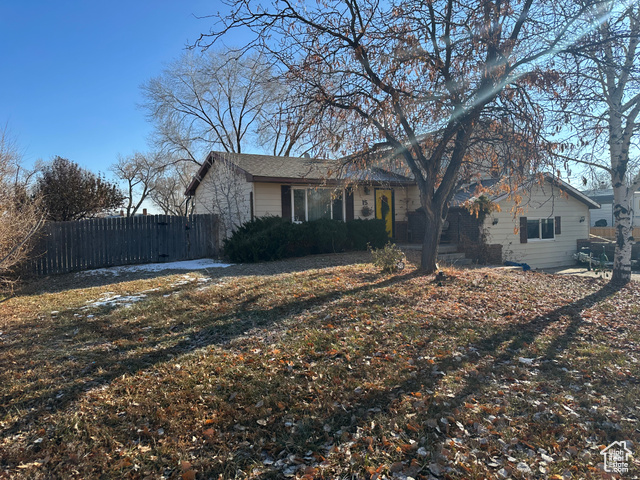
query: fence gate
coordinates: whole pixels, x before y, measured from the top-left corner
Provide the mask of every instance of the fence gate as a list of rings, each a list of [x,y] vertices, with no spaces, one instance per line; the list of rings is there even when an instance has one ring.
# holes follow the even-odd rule
[[[95,219],[67,222],[48,222],[44,227],[34,251],[34,258],[28,266],[29,270],[41,275],[64,273],[75,271],[114,266],[161,262],[169,262],[217,256],[218,234],[218,224],[216,215],[203,214],[184,217],[178,216],[156,215]]]

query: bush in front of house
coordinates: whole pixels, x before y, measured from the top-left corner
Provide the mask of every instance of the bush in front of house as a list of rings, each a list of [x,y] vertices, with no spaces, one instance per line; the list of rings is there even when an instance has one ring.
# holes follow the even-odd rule
[[[367,244],[376,247],[383,246],[388,239],[386,234],[384,220],[355,220],[344,222],[335,220],[323,219],[297,224],[278,217],[261,217],[246,223],[233,233],[224,243],[224,253],[232,261],[238,263],[265,261],[323,253],[334,253],[351,250],[367,250]]]
[[[335,253],[347,250],[347,228],[345,223],[341,221],[326,219],[319,219],[313,221],[300,223],[297,226],[302,233],[301,238],[307,248],[302,252],[302,256],[310,254]]]
[[[224,241],[224,249],[225,255],[235,262],[242,263],[276,259],[285,257],[292,233],[291,222],[287,222],[279,217],[260,217],[244,224],[234,232],[232,236]]]
[[[350,250],[367,250],[368,246],[375,248],[383,247],[389,240],[386,230],[385,221],[380,219],[364,220],[366,219],[357,219],[346,222],[348,242]]]

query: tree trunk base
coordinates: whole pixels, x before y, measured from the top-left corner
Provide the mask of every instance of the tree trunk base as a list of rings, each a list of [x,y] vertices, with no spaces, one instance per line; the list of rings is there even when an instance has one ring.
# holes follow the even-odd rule
[[[428,227],[423,240],[422,249],[420,271],[421,271],[427,274],[431,274],[437,271],[437,254],[439,235],[439,228],[435,228],[431,230]]]
[[[631,272],[622,272],[614,270],[611,279],[609,283],[613,286],[618,287],[622,287],[630,283],[631,279]]]

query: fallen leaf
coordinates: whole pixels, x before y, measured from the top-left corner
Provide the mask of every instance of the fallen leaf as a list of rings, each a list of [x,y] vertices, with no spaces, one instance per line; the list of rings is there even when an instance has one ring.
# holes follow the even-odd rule
[[[182,480],[195,480],[196,476],[196,472],[193,470],[189,470],[185,472],[181,475]]]

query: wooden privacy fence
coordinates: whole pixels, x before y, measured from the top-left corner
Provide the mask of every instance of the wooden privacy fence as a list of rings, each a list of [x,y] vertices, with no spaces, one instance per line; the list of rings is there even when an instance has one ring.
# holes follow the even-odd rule
[[[218,224],[216,215],[204,214],[186,217],[162,215],[91,219],[66,222],[50,222],[45,225],[34,251],[34,259],[30,265],[30,270],[41,275],[56,274],[105,267],[160,262],[180,261],[215,256],[217,252]]]
[[[612,240],[615,240],[616,231],[614,227],[590,227],[590,234],[600,237]],[[632,236],[636,239],[640,239],[640,228],[636,227],[633,230]]]

